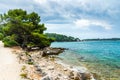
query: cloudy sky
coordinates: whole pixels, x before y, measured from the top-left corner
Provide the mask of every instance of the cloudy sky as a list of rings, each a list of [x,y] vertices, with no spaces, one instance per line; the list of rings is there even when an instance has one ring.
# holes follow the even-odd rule
[[[0,14],[2,14],[6,12],[10,9],[14,9],[19,8],[26,10],[29,12],[37,12],[41,17],[41,23],[45,23],[46,28],[47,26],[47,31],[45,32],[58,33],[68,35],[81,38],[81,39],[90,38],[107,38],[120,37],[120,1],[118,0],[0,0]]]

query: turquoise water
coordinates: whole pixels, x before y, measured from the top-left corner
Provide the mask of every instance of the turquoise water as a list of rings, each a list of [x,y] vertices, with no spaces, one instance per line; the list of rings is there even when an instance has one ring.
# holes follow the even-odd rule
[[[105,80],[120,80],[120,41],[85,41],[81,42],[55,42],[50,45],[53,47],[61,47],[70,49],[68,50],[67,50],[63,53],[59,55],[60,59],[61,57],[63,61],[69,64],[77,66],[83,65],[87,67],[87,68],[91,70],[92,73],[96,73],[103,78],[105,78]],[[101,80],[103,79],[99,79],[97,80]]]

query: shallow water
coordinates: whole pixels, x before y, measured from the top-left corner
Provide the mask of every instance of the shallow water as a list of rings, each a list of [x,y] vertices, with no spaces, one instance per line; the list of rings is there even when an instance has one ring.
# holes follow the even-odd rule
[[[70,50],[66,50],[63,54],[60,54],[59,57],[63,59],[64,62],[75,66],[81,66],[81,65],[85,66],[89,69],[90,69],[91,72],[95,74],[97,73],[97,77],[101,77],[103,79],[97,79],[100,80],[120,80],[120,41],[84,41],[82,42],[55,42],[50,45],[53,47],[60,47],[67,48]]]

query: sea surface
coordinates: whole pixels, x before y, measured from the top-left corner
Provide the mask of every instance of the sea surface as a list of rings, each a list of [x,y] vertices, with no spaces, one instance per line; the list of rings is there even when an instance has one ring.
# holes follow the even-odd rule
[[[110,40],[112,41],[90,41],[74,42],[53,42],[51,45],[51,47],[57,47],[68,48],[68,50],[66,50],[61,54],[59,56],[63,62],[64,62],[73,66],[84,66],[88,68],[90,72],[94,74],[95,78],[97,78],[97,80],[120,80],[120,41],[114,41]]]

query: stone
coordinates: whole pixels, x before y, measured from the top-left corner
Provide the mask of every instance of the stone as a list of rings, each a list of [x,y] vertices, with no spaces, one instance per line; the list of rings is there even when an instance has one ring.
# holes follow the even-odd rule
[[[54,66],[50,66],[49,65],[48,70],[54,70]]]
[[[55,48],[47,47],[45,48],[44,48],[43,52],[45,56],[50,55],[57,55],[63,52],[64,52],[65,49],[63,48]]]
[[[60,74],[58,74],[58,76],[63,76]]]
[[[64,79],[68,79],[68,76],[64,76]]]
[[[44,76],[41,80],[54,80],[48,76]]]
[[[60,78],[59,77],[55,77],[55,79],[53,80],[60,80]]]
[[[74,79],[74,76],[73,71],[70,71],[69,74],[69,78]]]
[[[78,72],[74,72],[74,80],[81,80],[81,74]]]
[[[89,73],[81,73],[81,75],[82,79],[86,79],[91,80],[91,74]]]
[[[64,67],[64,71],[67,71],[66,67],[65,69]]]
[[[45,67],[45,64],[42,64],[41,67]]]
[[[45,57],[46,55],[46,53],[42,51],[39,52],[41,53],[39,53],[41,57]]]

